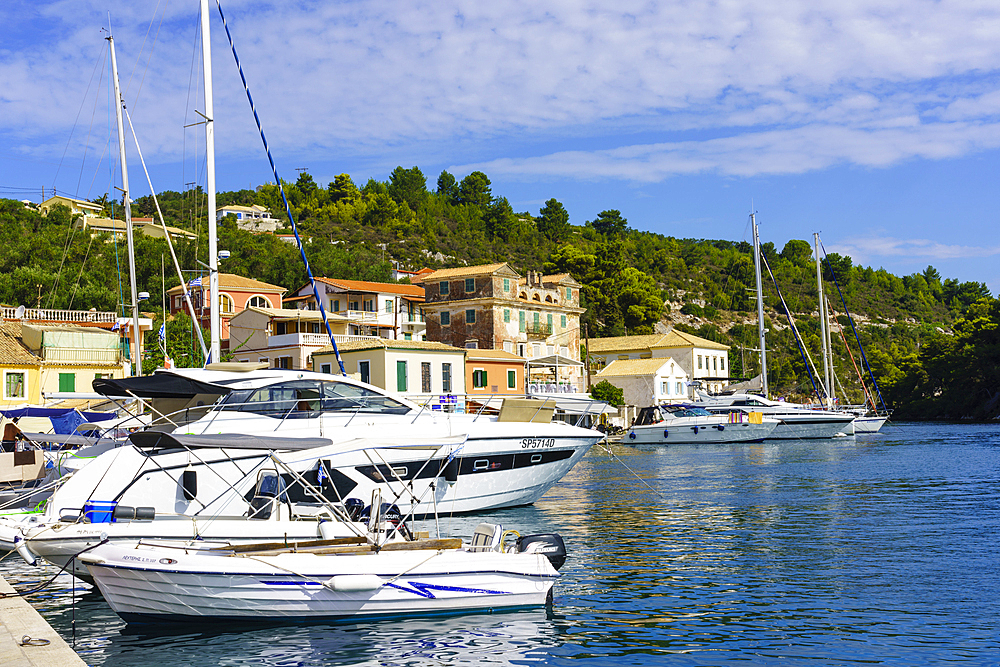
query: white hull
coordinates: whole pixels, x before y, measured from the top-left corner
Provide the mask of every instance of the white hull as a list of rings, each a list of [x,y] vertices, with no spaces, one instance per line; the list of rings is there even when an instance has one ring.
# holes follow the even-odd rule
[[[874,433],[878,432],[888,419],[885,417],[879,417],[857,417],[853,424],[855,433]]]
[[[178,550],[142,546],[130,549],[105,545],[84,556],[92,576],[111,607],[126,620],[175,620],[234,619],[288,621],[450,613],[543,605],[558,575],[545,557],[540,554],[472,552],[457,549],[397,551],[349,555],[318,555],[306,553],[288,553],[272,556],[205,555]]]
[[[623,441],[628,444],[721,444],[751,442],[758,442],[767,438],[775,429],[778,423],[769,421],[761,424],[736,423],[677,425],[666,422],[654,425],[635,426],[631,428]]]
[[[815,418],[803,417],[805,418],[790,417],[779,414],[768,415],[781,421],[767,439],[826,439],[835,437],[842,434],[851,434],[852,418],[835,419]]]

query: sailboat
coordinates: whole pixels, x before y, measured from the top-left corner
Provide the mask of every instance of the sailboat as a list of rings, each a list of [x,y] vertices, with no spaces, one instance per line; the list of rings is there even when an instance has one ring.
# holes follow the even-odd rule
[[[766,332],[763,306],[760,241],[755,215],[751,213],[757,306],[762,392],[761,396],[743,392],[718,395],[711,395],[701,391],[695,391],[696,402],[710,412],[721,414],[737,412],[760,412],[765,417],[777,419],[779,423],[766,439],[798,439],[829,438],[844,435],[850,431],[855,415],[841,412],[812,410],[798,404],[769,400],[768,395]]]

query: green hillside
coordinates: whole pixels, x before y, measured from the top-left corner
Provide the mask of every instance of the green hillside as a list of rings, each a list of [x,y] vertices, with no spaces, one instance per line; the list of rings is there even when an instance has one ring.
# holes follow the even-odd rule
[[[493,193],[487,175],[476,171],[460,181],[444,171],[431,188],[419,168],[396,168],[387,182],[370,180],[359,188],[345,173],[323,188],[307,173],[284,186],[315,275],[363,280],[388,280],[393,260],[410,269],[508,261],[519,271],[569,272],[584,285],[585,324],[591,336],[638,334],[673,326],[731,346],[731,374],[749,378],[758,372],[752,247],[746,242],[676,238],[633,229],[617,210],[597,212],[591,220],[572,220],[562,204],[551,198],[539,211],[515,212],[505,197]],[[882,393],[900,418],[987,418],[1000,413],[1000,346],[997,341],[1000,307],[984,284],[943,279],[933,267],[903,278],[879,269],[852,265],[850,258],[831,254],[824,270],[826,289],[853,352],[853,361],[837,331],[834,340],[836,373],[848,401],[859,402],[863,395],[854,367],[862,364],[833,276],[853,317]],[[127,267],[121,243],[72,231],[65,211],[44,218],[15,201],[0,201],[0,302],[33,305],[40,299],[41,307],[114,309],[122,304]],[[761,249],[807,348],[821,370],[815,265],[810,243],[792,238],[779,249],[770,241]],[[296,249],[272,235],[242,232],[229,217],[219,227],[219,246],[233,253],[220,269],[294,289],[306,281],[305,271]],[[765,269],[765,296],[771,389],[790,398],[808,398],[813,386],[775,289]],[[163,192],[159,197],[167,224],[199,232],[198,243],[182,241],[175,245],[183,267],[194,267],[208,255],[204,192]],[[151,294],[148,311],[160,309],[161,261],[165,257],[167,287],[177,284],[164,241],[139,236],[136,241],[139,286]],[[255,203],[268,207],[275,217],[284,218],[278,187],[270,185],[257,189],[218,193],[218,205]],[[155,216],[152,196],[133,202],[133,215]]]

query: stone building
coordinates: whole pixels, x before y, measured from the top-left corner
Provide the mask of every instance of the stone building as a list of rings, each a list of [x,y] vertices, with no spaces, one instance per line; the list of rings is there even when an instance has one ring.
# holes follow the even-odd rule
[[[522,278],[508,263],[443,269],[420,277],[425,290],[426,339],[466,348],[501,350],[528,360],[532,375],[527,381],[567,386],[574,391],[583,391],[580,362],[580,315],[586,310],[580,307],[580,285],[569,274],[545,275],[530,271]]]

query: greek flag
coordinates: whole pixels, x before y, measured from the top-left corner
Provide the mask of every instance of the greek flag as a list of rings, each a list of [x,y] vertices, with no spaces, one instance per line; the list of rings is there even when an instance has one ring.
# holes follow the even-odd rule
[[[162,323],[160,329],[159,327],[158,338],[160,342],[164,342],[165,340],[165,323],[166,322]]]
[[[202,285],[202,280],[200,276],[197,278],[193,279],[189,281],[188,285],[189,287],[200,286]]]
[[[116,331],[120,329],[120,322],[116,321],[113,326],[112,325],[111,331]]]

